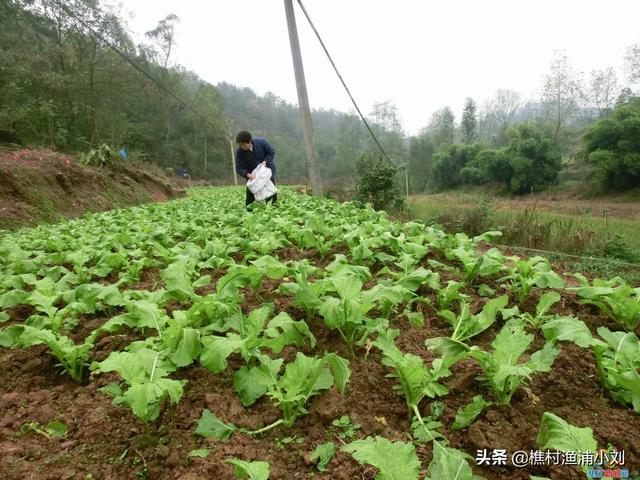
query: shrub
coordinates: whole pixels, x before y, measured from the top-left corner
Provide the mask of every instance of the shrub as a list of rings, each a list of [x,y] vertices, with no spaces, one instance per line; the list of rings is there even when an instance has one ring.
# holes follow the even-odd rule
[[[507,134],[509,142],[504,152],[510,168],[505,172],[504,179],[509,192],[518,194],[542,190],[556,181],[559,172],[562,167],[561,157],[552,139],[544,134],[540,129],[532,125],[522,124],[508,130]]]
[[[365,203],[370,203],[374,209],[379,210],[390,208],[397,210],[401,210],[405,207],[405,202],[400,190],[396,177],[399,169],[387,163],[380,154],[362,154],[357,161],[357,168],[358,178],[356,188],[356,200]]]
[[[588,162],[596,165],[602,174],[604,186],[609,189],[624,190],[640,186],[640,101],[636,101],[617,107],[610,117],[602,119],[595,123],[584,136],[584,153]]]
[[[470,145],[455,144],[444,146],[434,157],[433,175],[435,186],[440,189],[449,189],[454,188],[463,183],[462,171],[464,167],[475,159],[481,149],[479,144]],[[469,172],[464,175],[469,175]]]
[[[81,154],[81,160],[83,164],[102,167],[106,166],[110,167],[114,166],[117,155],[116,151],[108,145],[103,143],[94,149],[92,149],[88,152]]]

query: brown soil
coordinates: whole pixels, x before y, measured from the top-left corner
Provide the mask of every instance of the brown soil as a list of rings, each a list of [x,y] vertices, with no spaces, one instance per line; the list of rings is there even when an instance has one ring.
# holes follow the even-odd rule
[[[1,147],[0,152],[0,229],[12,229],[79,216],[88,211],[98,211],[134,205],[150,201],[163,201],[183,195],[184,191],[171,183],[169,178],[160,176],[148,169],[130,164],[119,165],[116,169],[90,167],[82,164],[72,156],[45,150],[22,149],[18,150]]]
[[[113,375],[97,375],[78,386],[60,372],[53,358],[42,345],[21,351],[0,349],[0,477],[10,479],[85,479],[89,474],[95,479],[233,479],[233,468],[224,461],[233,458],[269,461],[272,480],[300,478],[335,479],[373,479],[377,470],[357,463],[348,455],[338,452],[322,475],[308,462],[308,455],[318,444],[333,440],[338,448],[342,444],[331,421],[347,414],[360,428],[355,436],[381,435],[392,440],[410,440],[410,417],[404,400],[393,388],[395,381],[387,376],[390,370],[381,364],[379,351],[360,348],[350,362],[352,376],[344,397],[332,390],[314,398],[308,413],[289,429],[278,427],[257,438],[236,432],[227,443],[194,436],[195,424],[206,407],[226,422],[254,429],[278,419],[280,412],[264,397],[248,408],[243,407],[233,389],[233,371],[243,365],[240,358],[232,354],[227,371],[216,375],[197,365],[179,370],[172,378],[187,380],[183,398],[177,405],[165,404],[159,419],[145,426],[126,407],[114,406],[99,388],[118,379]],[[600,446],[611,444],[626,451],[626,467],[632,471],[640,469],[640,416],[609,399],[602,388],[592,352],[564,342],[551,372],[534,376],[530,384],[517,391],[510,406],[495,406],[486,410],[470,427],[456,432],[448,429],[458,409],[480,393],[491,399],[488,389],[479,381],[480,367],[471,359],[453,366],[451,377],[444,380],[451,393],[438,400],[444,404],[443,431],[451,445],[474,457],[477,449],[535,450],[540,418],[545,411],[553,412],[577,426],[591,426]],[[424,346],[424,339],[450,334],[450,326],[428,308],[423,308],[425,327],[414,327],[404,320],[393,319],[392,327],[402,329],[397,346],[430,362],[435,358]],[[491,480],[528,479],[530,474],[565,480],[585,477],[580,471],[569,467],[474,467],[474,472]],[[277,292],[280,281],[267,279],[256,289],[244,289],[245,308],[250,309],[269,301],[296,318],[303,318],[303,313],[291,305],[291,298]],[[314,351],[307,346],[299,349],[308,354],[333,351],[348,358],[347,348],[336,333],[328,330],[320,317],[313,317],[308,323],[319,344]],[[611,323],[589,307],[576,304],[574,295],[565,294],[553,312],[577,314],[592,329]],[[91,355],[98,361],[139,337],[127,329],[100,339]],[[66,438],[46,438],[33,432],[20,434],[20,427],[27,422],[47,423],[59,419],[69,428]],[[75,338],[80,338],[106,319],[96,315],[77,327]],[[487,350],[499,327],[495,326],[474,339],[474,343]],[[416,448],[425,474],[431,458],[431,445]],[[151,287],[157,279],[157,270],[150,269],[136,288]],[[211,449],[207,458],[186,458],[190,450]],[[212,284],[201,292],[211,291],[222,271],[211,270]],[[428,416],[433,402],[426,398],[419,407]],[[302,257],[292,250],[280,255],[281,260]],[[296,349],[286,348],[281,357],[291,361]],[[307,258],[317,265],[328,261],[312,256]],[[30,312],[15,309],[16,320]],[[543,339],[537,337],[532,348],[540,348]],[[479,300],[473,308],[482,308]]]

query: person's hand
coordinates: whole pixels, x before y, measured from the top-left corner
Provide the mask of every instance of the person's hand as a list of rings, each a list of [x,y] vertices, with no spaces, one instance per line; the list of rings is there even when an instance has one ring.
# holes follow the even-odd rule
[[[257,176],[251,173],[250,173],[248,174],[247,175],[247,179],[255,179],[256,177]]]

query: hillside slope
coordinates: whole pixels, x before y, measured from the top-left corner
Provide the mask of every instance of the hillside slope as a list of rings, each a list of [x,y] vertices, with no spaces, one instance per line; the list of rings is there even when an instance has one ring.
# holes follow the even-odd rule
[[[72,156],[44,150],[0,148],[0,229],[13,229],[45,222],[54,222],[67,217],[75,217],[89,211],[98,211],[135,205],[151,201],[162,201],[181,196],[185,193],[158,170],[125,163],[115,169],[97,168],[81,164]]]

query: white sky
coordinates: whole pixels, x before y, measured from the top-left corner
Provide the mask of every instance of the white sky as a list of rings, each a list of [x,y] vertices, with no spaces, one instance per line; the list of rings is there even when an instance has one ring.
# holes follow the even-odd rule
[[[640,42],[640,1],[636,0],[438,0],[302,0],[362,111],[368,115],[374,103],[389,100],[397,106],[405,132],[413,135],[426,125],[434,111],[449,104],[459,121],[464,100],[469,95],[480,105],[499,88],[517,89],[526,99],[536,97],[555,50],[564,49],[577,69],[586,73],[611,66],[617,69],[619,83],[626,85],[622,69],[625,47]],[[214,84],[223,81],[242,87],[250,87],[260,95],[269,91],[297,105],[297,98],[283,0],[124,0],[123,13],[130,12],[129,25],[131,33],[142,35],[167,14],[174,13],[180,17],[172,60],[195,72],[202,78]],[[311,108],[332,108],[351,112],[352,105],[300,9],[293,0],[300,40]]]

